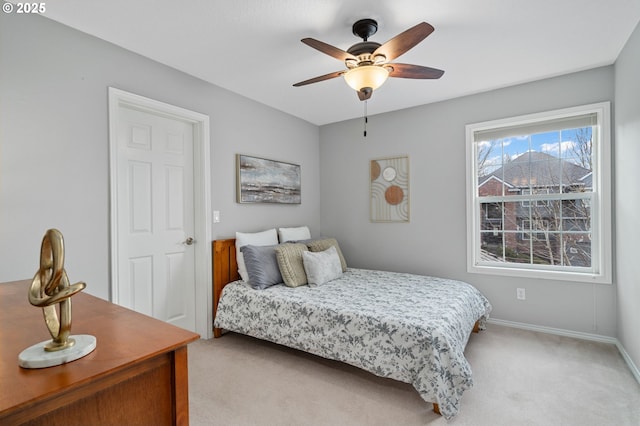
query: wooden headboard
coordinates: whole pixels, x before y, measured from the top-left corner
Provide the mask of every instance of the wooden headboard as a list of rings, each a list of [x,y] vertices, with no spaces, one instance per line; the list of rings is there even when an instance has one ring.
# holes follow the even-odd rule
[[[223,240],[213,240],[212,245],[213,284],[213,311],[214,319],[217,312],[218,303],[223,289],[226,284],[240,279],[236,258],[235,239],[225,239]],[[218,328],[214,328],[214,337],[220,337],[222,334],[222,329]]]

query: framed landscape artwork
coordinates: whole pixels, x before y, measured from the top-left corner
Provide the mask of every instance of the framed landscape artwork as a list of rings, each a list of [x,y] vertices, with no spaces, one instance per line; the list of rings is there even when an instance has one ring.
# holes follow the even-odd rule
[[[386,158],[371,160],[370,165],[370,217],[372,222],[409,222],[409,160],[407,156],[402,157]]]
[[[262,203],[295,204],[301,204],[301,170],[299,165],[244,155],[236,154],[237,176],[237,203]]]

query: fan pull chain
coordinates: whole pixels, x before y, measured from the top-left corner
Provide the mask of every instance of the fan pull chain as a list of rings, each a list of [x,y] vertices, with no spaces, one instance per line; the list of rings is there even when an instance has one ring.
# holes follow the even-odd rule
[[[366,131],[368,121],[367,110],[367,100],[365,100],[364,103],[364,130],[363,135],[366,139],[367,135],[367,129]]]

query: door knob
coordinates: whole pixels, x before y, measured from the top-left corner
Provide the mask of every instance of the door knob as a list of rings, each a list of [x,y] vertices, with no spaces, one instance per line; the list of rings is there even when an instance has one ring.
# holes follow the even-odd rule
[[[184,242],[184,244],[188,245],[192,245],[195,241],[192,237],[188,237]]]

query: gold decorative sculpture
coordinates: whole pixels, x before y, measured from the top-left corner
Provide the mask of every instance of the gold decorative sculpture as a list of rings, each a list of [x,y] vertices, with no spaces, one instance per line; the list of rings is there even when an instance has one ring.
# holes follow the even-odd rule
[[[61,232],[56,229],[48,229],[42,241],[40,255],[40,266],[31,283],[28,295],[29,301],[32,305],[43,308],[44,321],[53,340],[43,342],[26,349],[19,356],[21,366],[27,368],[40,368],[58,365],[75,360],[88,354],[96,348],[96,340],[94,336],[84,335],[76,336],[82,343],[72,350],[77,340],[70,337],[71,323],[71,297],[85,288],[86,284],[82,281],[71,285],[64,267],[64,241]],[[56,306],[59,305],[60,318]]]
[[[43,308],[45,322],[53,340],[45,346],[45,351],[56,351],[65,349],[75,344],[75,340],[69,338],[71,326],[71,296],[83,290],[87,285],[83,282],[79,282],[70,286],[68,277],[64,268],[64,243],[62,234],[57,229],[49,229],[43,237],[40,256],[40,268],[34,277],[29,290],[29,300],[32,305]],[[59,320],[55,304],[59,304],[60,318]]]

